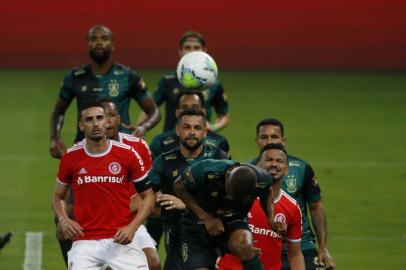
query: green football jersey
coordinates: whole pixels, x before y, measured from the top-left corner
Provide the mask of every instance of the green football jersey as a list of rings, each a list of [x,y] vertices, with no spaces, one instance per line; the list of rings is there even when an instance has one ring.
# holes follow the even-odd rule
[[[129,112],[130,100],[135,99],[138,103],[146,99],[149,95],[147,88],[143,80],[136,72],[129,68],[118,64],[113,64],[112,68],[106,74],[100,75],[94,75],[89,64],[87,64],[72,70],[66,75],[60,89],[60,98],[69,104],[75,97],[77,100],[77,110],[83,104],[90,101],[95,101],[103,97],[107,97],[116,104],[121,118],[121,122],[129,125],[130,121]],[[76,141],[81,140],[84,135],[78,128],[77,130]],[[130,133],[130,130],[126,129],[120,125],[120,132]]]
[[[301,242],[302,250],[312,249],[315,248],[316,239],[310,225],[307,208],[308,204],[321,200],[321,191],[316,179],[315,173],[309,163],[296,157],[288,155],[288,175],[283,177],[281,188],[297,201],[300,206],[302,214],[302,237]],[[250,162],[255,165],[259,161],[259,157]]]
[[[164,131],[170,130],[174,128],[176,124],[176,119],[175,112],[177,104],[177,98],[180,93],[188,91],[180,83],[177,78],[176,72],[171,72],[171,73],[163,75],[159,81],[157,90],[155,91],[153,96],[155,101],[159,106],[165,102],[165,110]],[[224,92],[224,89],[221,83],[216,83],[208,89],[202,90],[203,95],[205,100],[204,106],[206,110],[206,119],[210,121],[214,109],[218,115],[223,115],[228,113],[228,103],[227,98]]]
[[[153,139],[150,145],[150,149],[152,154],[152,158],[154,159],[163,153],[168,152],[174,149],[179,147],[180,140],[176,133],[175,129],[173,129],[157,135]],[[216,148],[220,148],[222,150],[227,153],[229,152],[229,145],[227,140],[225,137],[211,131],[208,131],[206,137],[204,141],[205,144]]]
[[[232,167],[240,164],[231,160],[217,160],[207,159],[196,163],[186,169],[182,175],[181,179],[183,183],[193,195],[200,206],[207,212],[220,219],[224,222],[227,222],[239,219],[245,220],[255,198],[260,197],[263,207],[266,207],[267,200],[273,180],[267,172],[257,167],[250,164],[241,164],[250,167],[256,172],[257,178],[257,187],[250,200],[244,204],[235,204],[227,198],[225,190],[225,180],[227,171]],[[192,221],[199,222],[197,217],[192,212],[186,212],[184,216]]]

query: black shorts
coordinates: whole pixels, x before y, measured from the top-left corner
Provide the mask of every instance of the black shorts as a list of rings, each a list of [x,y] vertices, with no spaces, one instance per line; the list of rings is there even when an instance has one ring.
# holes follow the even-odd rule
[[[182,244],[181,248],[182,252],[182,260],[185,262],[187,269],[205,268],[214,269],[217,257],[221,256],[225,253],[229,253],[228,246],[228,241],[231,234],[238,229],[250,230],[246,221],[240,220],[234,220],[224,224],[225,232],[215,237],[210,236],[205,227],[204,224],[190,224],[190,222],[182,222],[182,227],[181,240]]]
[[[318,252],[317,249],[310,249],[302,251],[304,257],[305,263],[305,269],[308,270],[325,270],[325,267],[322,267],[314,264],[314,258],[318,256]],[[282,258],[282,270],[290,270],[290,267],[288,262],[287,255],[286,253],[283,253]]]

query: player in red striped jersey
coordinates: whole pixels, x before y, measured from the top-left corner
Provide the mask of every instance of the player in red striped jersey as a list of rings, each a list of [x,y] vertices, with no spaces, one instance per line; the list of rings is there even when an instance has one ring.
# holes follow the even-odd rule
[[[105,98],[100,100],[100,102],[104,108],[107,120],[106,134],[109,139],[121,142],[130,146],[139,153],[143,160],[145,169],[149,171],[152,165],[152,157],[147,143],[142,139],[129,134],[119,132],[119,128],[121,121],[117,106],[109,99]],[[144,225],[141,225],[137,231],[135,237],[147,258],[150,270],[160,270],[161,266],[159,256],[156,247],[156,243],[148,233]],[[140,203],[139,197],[131,183],[129,186],[129,190],[131,198],[130,209],[134,212],[136,211]]]
[[[106,134],[107,121],[102,103],[89,103],[80,108],[79,128],[86,134],[83,143],[74,145],[61,159],[53,199],[53,207],[61,225],[62,231],[65,237],[74,241],[72,248],[68,253],[69,269],[100,269],[105,264],[116,270],[143,269],[148,269],[146,257],[134,239],[135,232],[149,214],[154,204],[154,196],[148,178],[148,172],[141,157],[132,147],[125,144],[107,139]],[[130,198],[128,191],[128,182],[133,182],[143,201],[137,212],[137,216],[133,216],[129,208]],[[69,218],[63,206],[63,201],[70,185],[72,186],[74,198],[73,209],[75,220]]]
[[[289,263],[292,270],[304,270],[305,266],[300,244],[302,231],[301,216],[300,208],[297,202],[280,188],[282,178],[287,172],[287,155],[282,145],[269,144],[263,148],[260,155],[260,159],[257,166],[267,170],[272,175],[274,182],[273,186],[274,206],[275,221],[285,222],[287,225],[287,233],[284,239],[287,245]],[[261,253],[260,260],[266,270],[280,270],[282,266],[281,258],[282,248],[282,237],[271,230],[267,217],[260,204],[258,198],[254,203],[248,215],[248,223],[253,235],[255,247],[261,249]],[[238,258],[231,254],[227,254],[217,262],[218,269],[225,270],[236,270],[243,269]]]

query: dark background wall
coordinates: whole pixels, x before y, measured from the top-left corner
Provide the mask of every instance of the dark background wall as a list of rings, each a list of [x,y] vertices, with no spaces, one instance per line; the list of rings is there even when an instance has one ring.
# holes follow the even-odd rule
[[[76,66],[87,61],[85,37],[88,28],[96,24],[105,24],[113,30],[116,36],[116,60],[136,68],[173,68],[178,59],[177,50],[178,39],[183,32],[190,29],[201,31],[207,37],[209,52],[214,57],[221,68],[268,69],[362,69],[397,70],[406,68],[406,0],[327,0],[244,1],[240,0],[228,1],[147,1],[129,0],[113,1],[75,0],[67,1],[21,0],[3,2],[0,32],[2,39],[0,43],[0,67],[32,68],[36,67],[47,68]]]

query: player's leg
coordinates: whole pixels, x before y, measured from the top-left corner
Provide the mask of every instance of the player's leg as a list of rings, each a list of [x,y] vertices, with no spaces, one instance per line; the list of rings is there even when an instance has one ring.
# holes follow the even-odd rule
[[[164,223],[163,225],[164,231],[164,241],[165,245],[166,257],[163,270],[182,270],[186,269],[186,266],[182,259],[182,255],[180,230],[176,228],[172,228]]]
[[[185,269],[204,270],[214,269],[215,264],[217,256],[215,252],[215,243],[212,237],[208,233],[203,224],[188,224],[182,223],[181,242],[181,251],[182,261],[185,263],[186,267]]]
[[[228,251],[237,256],[241,260],[242,264],[244,270],[262,270],[263,267],[257,255],[258,251],[253,245],[253,238],[248,226],[246,222],[241,220],[237,220],[226,224],[226,230],[228,235],[226,240],[227,244]]]
[[[147,257],[148,265],[150,270],[160,270],[161,266],[159,256],[156,247],[156,243],[148,233],[144,225],[141,225],[138,229],[135,235],[135,239],[138,243],[139,246]]]

